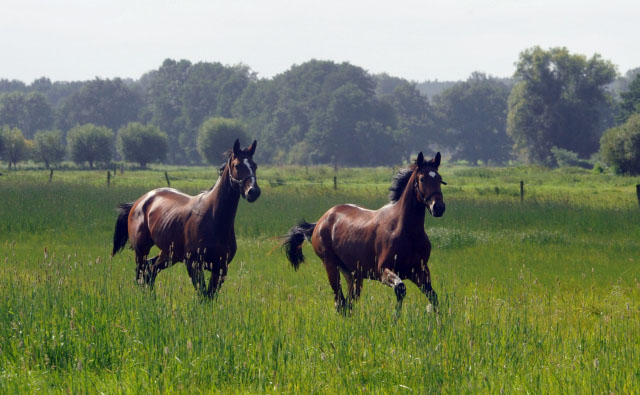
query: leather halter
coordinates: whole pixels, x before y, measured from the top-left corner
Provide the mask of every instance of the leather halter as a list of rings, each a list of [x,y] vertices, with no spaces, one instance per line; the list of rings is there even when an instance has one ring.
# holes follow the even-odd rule
[[[443,196],[442,192],[440,191],[435,191],[426,197],[425,197],[420,188],[418,188],[418,180],[414,180],[414,187],[418,192],[419,197],[422,203],[428,206],[428,202],[433,196],[438,195]],[[444,182],[442,183],[446,185]]]
[[[231,158],[229,158],[227,165],[229,169],[229,177],[232,187],[234,183],[238,185],[241,190],[243,186],[245,181],[250,178],[255,177],[252,173],[242,179],[237,179],[232,176],[231,171],[230,165],[231,163]]]

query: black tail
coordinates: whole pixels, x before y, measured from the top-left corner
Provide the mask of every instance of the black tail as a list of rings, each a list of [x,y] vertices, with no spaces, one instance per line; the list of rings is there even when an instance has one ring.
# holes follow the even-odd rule
[[[316,223],[307,223],[306,221],[302,220],[299,224],[291,228],[286,236],[284,236],[284,241],[282,246],[285,250],[288,259],[296,271],[301,263],[304,262],[304,257],[302,251],[302,245],[305,240],[310,240],[316,225]]]
[[[132,203],[123,203],[118,206],[117,210],[119,214],[115,225],[115,229],[113,241],[113,246],[112,257],[118,252],[123,249],[127,242],[129,237],[128,232],[128,219],[129,213],[133,205]]]

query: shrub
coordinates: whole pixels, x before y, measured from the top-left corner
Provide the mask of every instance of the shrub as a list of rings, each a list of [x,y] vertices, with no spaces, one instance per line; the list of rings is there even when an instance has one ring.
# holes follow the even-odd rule
[[[71,159],[79,165],[87,161],[91,169],[96,162],[108,162],[112,159],[113,145],[113,131],[107,127],[93,125],[95,124],[88,124],[80,125],[73,128],[67,133],[67,143]]]
[[[57,130],[47,130],[45,131],[37,131],[34,137],[32,157],[34,161],[44,163],[47,169],[51,165],[60,163],[64,158],[66,154],[66,148],[64,144],[61,131]]]
[[[211,117],[203,122],[199,130],[197,141],[197,148],[203,160],[210,164],[219,164],[223,153],[227,150],[232,148],[235,140],[239,139],[241,143],[250,140],[243,125],[239,120],[217,117]]]
[[[6,127],[1,130],[2,150],[3,156],[9,164],[9,168],[16,167],[17,162],[22,161],[28,158],[28,154],[29,152],[27,142],[24,137],[21,130],[17,128],[10,128]]]
[[[615,170],[618,174],[640,174],[640,114],[634,114],[623,124],[606,131],[600,140],[602,159]]]
[[[121,128],[118,132],[116,143],[116,147],[118,152],[126,161],[139,163],[141,167],[146,167],[147,163],[164,160],[166,156],[168,147],[168,138],[167,134],[161,131],[156,127],[150,124],[144,125],[137,122],[133,122]]]

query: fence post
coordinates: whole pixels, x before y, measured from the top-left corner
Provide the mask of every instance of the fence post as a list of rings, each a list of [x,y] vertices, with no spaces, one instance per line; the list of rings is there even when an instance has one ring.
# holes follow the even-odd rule
[[[110,187],[111,175],[111,173],[108,169],[107,174],[107,186]]]
[[[333,179],[334,183],[334,190],[337,190],[337,178],[335,175]]]
[[[637,184],[636,187],[636,192],[639,206],[640,204],[640,184]]]
[[[50,171],[49,180],[49,182],[52,182],[52,179],[54,171],[52,168]]]
[[[520,195],[521,203],[524,199],[524,182],[522,181],[520,181]]]
[[[167,182],[168,187],[172,186],[170,184],[170,179],[168,175],[167,171],[164,172],[165,178]]]
[[[120,174],[123,174],[124,172],[124,163],[121,163],[120,166]]]

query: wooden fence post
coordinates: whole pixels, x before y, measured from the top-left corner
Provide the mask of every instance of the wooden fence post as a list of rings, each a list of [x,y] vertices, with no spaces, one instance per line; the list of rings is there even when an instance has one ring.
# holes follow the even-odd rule
[[[333,179],[334,183],[334,190],[337,190],[337,178],[335,175]]]
[[[520,195],[521,203],[524,199],[524,182],[522,181],[520,181]]]
[[[121,163],[120,166],[120,174],[123,174],[124,172],[124,163]]]
[[[52,168],[50,171],[49,180],[49,182],[52,182],[52,179],[54,171]]]
[[[111,173],[109,169],[107,172],[107,186],[110,187],[111,175]]]
[[[168,175],[167,171],[164,172],[165,178],[167,182],[168,187],[172,186],[170,184],[170,179]]]
[[[640,184],[637,184],[636,187],[636,192],[639,206],[640,204]]]

